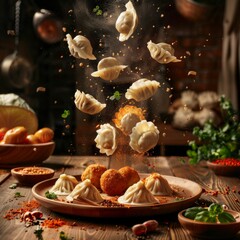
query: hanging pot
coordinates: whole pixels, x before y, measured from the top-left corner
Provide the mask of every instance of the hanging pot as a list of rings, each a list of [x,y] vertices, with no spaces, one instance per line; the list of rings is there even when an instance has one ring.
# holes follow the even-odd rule
[[[29,84],[30,81],[32,76],[32,67],[31,65],[27,60],[22,57],[18,56],[16,52],[12,54],[7,56],[3,61],[1,65],[1,71],[3,76],[8,82],[11,86],[18,88],[22,88]]]
[[[36,32],[39,38],[43,41],[50,44],[56,43],[62,40],[63,39],[62,22],[51,12],[45,9],[41,9],[41,10],[35,13],[33,17],[33,25]]]

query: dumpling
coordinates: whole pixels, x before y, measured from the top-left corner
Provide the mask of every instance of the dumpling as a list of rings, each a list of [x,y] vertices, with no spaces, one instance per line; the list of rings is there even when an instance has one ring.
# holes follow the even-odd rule
[[[205,123],[209,121],[210,121],[216,126],[218,126],[221,122],[221,118],[216,112],[212,110],[207,108],[204,108],[200,111],[194,112],[194,118],[197,123],[199,123],[200,126],[204,126]]]
[[[122,204],[126,204],[139,205],[139,204],[150,205],[154,204],[159,203],[157,199],[155,198],[151,192],[147,190],[145,186],[143,181],[139,180],[141,181],[139,181],[128,188],[124,194],[118,198],[118,202]]]
[[[129,39],[129,38],[133,33],[136,28],[138,23],[138,19],[137,14],[133,5],[131,1],[130,1],[124,6],[126,7],[126,11],[122,12],[117,19],[115,26],[117,30],[120,34],[119,39],[120,42],[125,41]]]
[[[195,92],[191,90],[186,90],[188,91],[183,91],[181,94],[181,101],[183,106],[186,107],[187,107],[193,110],[197,110],[199,107],[198,94]]]
[[[135,82],[128,88],[126,94],[125,92],[125,97],[128,99],[133,99],[137,101],[138,102],[143,101],[151,97],[155,94],[157,90],[160,86],[160,83],[154,80],[149,80],[145,78],[141,79],[140,79]]]
[[[158,173],[152,173],[152,174],[148,176],[145,180],[145,185],[148,190],[154,195],[160,195],[171,196],[173,195],[173,191],[169,184],[167,180]]]
[[[113,123],[114,121],[116,127],[120,129],[125,135],[127,135],[131,134],[132,130],[132,129],[136,124],[138,122],[145,119],[144,112],[142,109],[135,106],[129,105],[127,105],[119,109],[119,111],[115,113],[115,118],[113,119]]]
[[[96,143],[96,147],[100,149],[100,153],[104,153],[108,156],[113,154],[117,148],[117,133],[116,128],[109,124],[109,123],[105,123],[107,124],[100,125],[100,129],[97,130],[97,136],[94,140]]]
[[[49,191],[50,193],[52,192],[58,195],[67,195],[71,193],[74,188],[78,183],[77,179],[73,176],[65,174],[61,174],[53,186]]]
[[[99,77],[103,79],[103,80],[107,80],[109,81],[117,79],[120,73],[123,69],[127,67],[126,65],[120,65],[120,64],[116,58],[112,57],[106,57],[99,61],[97,68],[99,70],[94,72],[91,75],[94,77]]]
[[[103,199],[101,195],[97,189],[91,182],[89,179],[87,179],[82,182],[78,183],[70,194],[66,197],[67,201],[72,202],[74,198],[81,198],[89,200],[93,202],[99,203],[103,201]]]
[[[220,101],[218,94],[216,92],[210,91],[206,91],[199,93],[198,98],[200,107],[202,108],[215,109],[219,106],[219,99]]]
[[[132,132],[130,136],[130,141],[129,145],[130,145],[132,149],[140,153],[142,153],[146,152],[157,145],[159,138],[159,132],[157,128],[153,123],[154,122],[148,122],[145,120],[140,121],[142,122],[137,123],[135,127],[132,130]]]
[[[76,90],[75,95],[75,101],[74,101],[77,108],[81,111],[88,114],[93,115],[98,113],[103,110],[106,106],[106,104],[102,104],[91,95],[90,94],[86,94],[83,92],[78,91],[80,90]]]
[[[81,35],[77,35],[73,40],[70,34],[67,34],[66,36],[69,50],[72,56],[73,56],[76,58],[80,58],[94,60],[96,59],[92,52],[93,50],[90,41],[85,37]]]
[[[173,47],[169,44],[165,43],[160,43],[156,44],[154,43],[150,40],[147,44],[147,48],[149,49],[150,54],[153,59],[160,63],[165,64],[172,62],[179,62],[182,60],[177,59],[174,55],[174,51]]]

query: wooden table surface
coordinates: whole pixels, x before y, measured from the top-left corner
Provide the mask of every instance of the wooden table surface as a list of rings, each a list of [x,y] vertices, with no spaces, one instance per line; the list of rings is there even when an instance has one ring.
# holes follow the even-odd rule
[[[180,225],[177,219],[177,213],[141,218],[115,219],[96,219],[75,216],[71,216],[53,212],[42,206],[38,208],[43,214],[44,218],[52,217],[51,218],[64,220],[67,224],[55,229],[51,228],[43,227],[43,231],[42,236],[44,240],[56,240],[60,239],[60,233],[62,230],[69,239],[80,240],[99,240],[104,239],[108,240],[147,239],[177,239],[175,240],[194,239]],[[227,205],[232,210],[240,211],[240,180],[236,177],[229,177],[217,176],[202,163],[198,165],[188,165],[186,160],[184,162],[182,157],[149,157],[145,162],[144,166],[141,166],[141,171],[150,173],[156,171],[161,174],[174,176],[191,180],[201,185],[204,190],[198,202],[206,203],[207,201],[216,202]],[[0,169],[0,204],[1,202],[0,211],[1,216],[0,225],[0,239],[7,240],[12,240],[37,239],[34,232],[37,228],[37,225],[26,227],[23,221],[18,218],[13,218],[12,220],[8,220],[4,217],[10,209],[19,209],[21,202],[30,201],[34,199],[30,187],[18,185],[16,189],[8,188],[17,181],[10,175],[10,169]],[[80,175],[88,164],[96,162],[103,164],[109,167],[109,161],[107,157],[81,156],[52,156],[41,165],[56,169],[55,178],[64,172],[71,175]],[[130,229],[133,225],[150,219],[154,219],[158,221],[160,225],[156,232],[148,234],[144,237],[135,237]],[[24,197],[15,197],[15,192],[19,192]],[[240,240],[240,232],[235,238]]]

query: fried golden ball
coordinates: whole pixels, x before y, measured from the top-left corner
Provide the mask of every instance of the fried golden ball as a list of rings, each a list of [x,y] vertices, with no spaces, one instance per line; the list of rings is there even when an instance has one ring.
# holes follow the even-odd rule
[[[91,164],[85,169],[81,176],[81,180],[83,181],[87,179],[91,180],[91,182],[96,188],[100,189],[100,180],[101,176],[107,169],[104,165],[96,164]]]
[[[3,138],[3,143],[8,144],[20,144],[24,143],[25,140],[27,135],[27,129],[25,127],[21,126],[18,126],[8,130],[5,134]]]
[[[119,195],[117,196],[123,195],[127,188],[127,184],[125,179],[117,170],[113,169],[107,169],[102,175],[100,179],[100,183],[102,191],[110,196],[114,196]]]
[[[135,183],[137,183],[140,179],[138,172],[133,168],[128,166],[124,166],[126,167],[123,167],[118,170],[121,175],[126,179],[127,185],[129,187]]]

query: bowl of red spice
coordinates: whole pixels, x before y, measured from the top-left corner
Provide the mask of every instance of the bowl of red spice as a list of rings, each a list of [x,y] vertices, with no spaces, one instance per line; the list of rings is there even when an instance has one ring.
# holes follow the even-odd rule
[[[240,176],[240,159],[230,158],[226,158],[222,159],[218,159],[210,161],[207,161],[207,165],[215,174],[225,176]]]
[[[24,185],[33,185],[44,180],[48,179],[53,177],[55,172],[53,169],[45,167],[41,167],[33,166],[31,167],[19,167],[11,169],[11,173],[14,177],[14,178],[18,180],[18,182]]]

